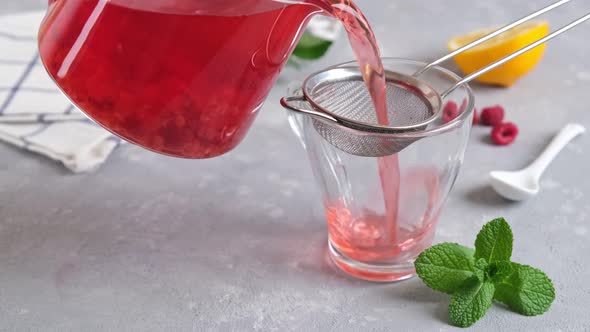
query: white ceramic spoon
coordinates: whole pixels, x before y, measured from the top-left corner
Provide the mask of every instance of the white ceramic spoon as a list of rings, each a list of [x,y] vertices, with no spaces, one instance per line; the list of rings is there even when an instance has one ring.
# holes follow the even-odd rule
[[[581,124],[567,124],[559,133],[548,146],[542,154],[529,166],[522,170],[513,172],[497,171],[490,172],[490,178],[491,184],[495,191],[502,196],[510,200],[517,201],[521,201],[529,198],[537,194],[540,190],[539,180],[544,171],[566,145],[573,139],[587,130]]]

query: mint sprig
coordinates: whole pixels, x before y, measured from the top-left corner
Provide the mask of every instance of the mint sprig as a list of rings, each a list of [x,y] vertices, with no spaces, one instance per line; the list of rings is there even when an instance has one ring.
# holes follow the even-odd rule
[[[510,261],[513,247],[513,235],[510,226],[502,217],[487,223],[476,237],[475,250],[453,243],[444,243],[433,246],[420,254],[415,263],[416,270],[420,278],[431,288],[452,295],[449,307],[449,320],[455,325],[461,327],[471,326],[485,314],[495,300],[505,304],[512,310],[521,314],[530,316],[543,314],[549,309],[555,298],[555,289],[550,279],[540,270]]]

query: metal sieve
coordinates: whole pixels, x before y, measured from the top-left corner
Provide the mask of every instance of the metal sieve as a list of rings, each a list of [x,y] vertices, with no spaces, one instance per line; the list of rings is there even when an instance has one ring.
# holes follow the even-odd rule
[[[463,78],[447,90],[441,93],[419,78],[423,73],[455,56],[538,16],[564,4],[572,0],[561,0],[481,38],[427,65],[413,75],[407,75],[390,71],[385,72],[388,117],[389,125],[380,125],[377,119],[373,101],[366,87],[359,67],[332,67],[309,76],[304,82],[302,88],[302,96],[285,97],[281,101],[282,106],[292,111],[299,112],[312,117],[314,127],[321,136],[336,147],[352,155],[371,157],[378,157],[396,154],[418,139],[407,135],[391,135],[422,131],[439,118],[445,98],[456,89],[470,82],[476,78],[537,47],[580,24],[590,19],[590,13],[539,40],[504,58]]]

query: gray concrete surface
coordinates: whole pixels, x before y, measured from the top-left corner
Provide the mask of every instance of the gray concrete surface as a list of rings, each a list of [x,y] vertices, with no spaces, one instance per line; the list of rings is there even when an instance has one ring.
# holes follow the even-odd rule
[[[349,59],[352,55],[343,37],[326,58],[305,68],[303,73],[285,72],[247,139],[235,152],[218,159],[203,161],[178,160],[157,155],[129,145],[118,150],[107,164],[96,173],[73,177],[53,162],[0,144],[0,331],[453,331],[447,322],[448,296],[433,292],[416,279],[397,284],[379,285],[348,279],[326,264],[326,231],[318,194],[304,154],[288,128],[285,115],[278,105],[286,81],[327,64]],[[558,296],[551,310],[541,317],[525,318],[496,305],[473,329],[479,331],[590,331],[590,275],[589,177],[585,174],[590,165],[589,135],[569,146],[544,177],[542,195],[524,204],[510,204],[498,198],[486,185],[486,173],[493,169],[516,169],[531,161],[560,127],[573,120],[590,127],[590,110],[586,99],[590,90],[590,45],[587,41],[590,23],[552,43],[541,66],[511,89],[476,88],[479,107],[499,103],[508,108],[508,118],[519,124],[522,133],[516,145],[503,149],[489,145],[486,128],[474,130],[463,171],[441,219],[436,241],[454,241],[469,244],[485,221],[503,215],[511,222],[516,237],[514,259],[544,269],[554,281]],[[446,1],[358,0],[374,24],[385,55],[430,59],[444,53],[447,38],[479,27],[506,22],[550,1]],[[590,9],[590,4],[579,0],[547,17],[556,26]],[[1,14],[40,8],[45,1],[3,0],[0,5]]]

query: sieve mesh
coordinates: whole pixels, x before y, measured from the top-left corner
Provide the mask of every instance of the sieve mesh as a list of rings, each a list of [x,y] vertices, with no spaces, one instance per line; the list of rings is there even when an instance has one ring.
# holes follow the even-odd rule
[[[328,113],[340,119],[370,126],[379,125],[373,101],[363,80],[347,80],[345,81],[334,81],[322,82],[308,89],[308,98]],[[388,126],[392,128],[414,126],[426,122],[434,113],[432,107],[419,91],[395,81],[388,81],[386,86]]]
[[[379,157],[391,155],[400,152],[416,140],[414,139],[395,137],[385,135],[381,136],[376,133],[359,135],[359,133],[347,128],[338,128],[332,123],[328,123],[322,120],[312,119],[314,127],[318,134],[324,138],[328,142],[337,148],[347,153],[358,156],[367,157]]]
[[[305,80],[301,89],[292,96],[283,98],[280,102],[282,106],[292,111],[304,114],[309,116],[317,133],[334,146],[350,154],[369,157],[378,157],[396,154],[416,140],[418,136],[405,134],[424,130],[439,118],[442,100],[439,94],[430,85],[411,76],[390,71],[385,71],[387,100],[388,124],[379,124],[372,98],[365,85],[359,67],[346,67],[338,66],[313,74]]]
[[[357,68],[339,68],[325,71],[313,76],[305,83],[303,88],[307,102],[301,103],[300,107],[306,106],[336,118],[339,123],[315,117],[312,121],[317,132],[332,145],[350,154],[369,157],[376,157],[394,154],[402,150],[415,140],[390,134],[416,131],[425,129],[429,123],[435,119],[434,114],[440,109],[440,100],[435,92],[431,87],[408,76],[391,72],[386,73],[387,116],[389,124],[385,125],[379,123],[372,98]]]

